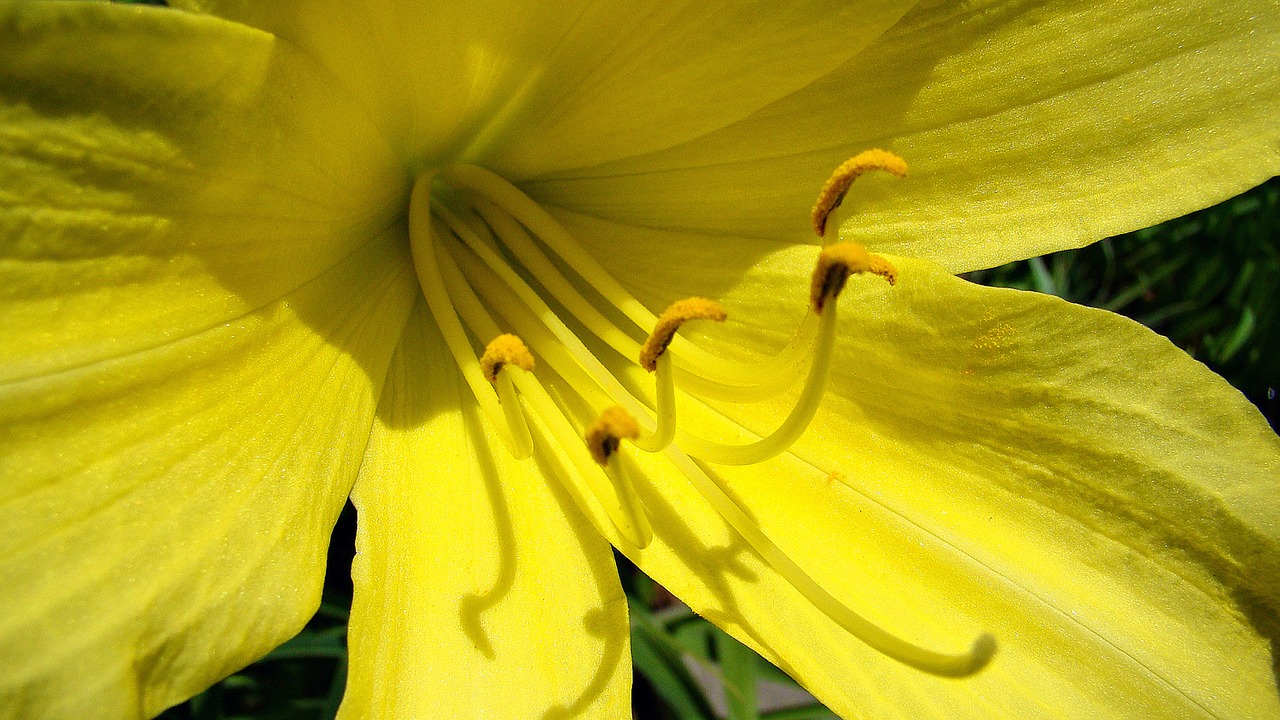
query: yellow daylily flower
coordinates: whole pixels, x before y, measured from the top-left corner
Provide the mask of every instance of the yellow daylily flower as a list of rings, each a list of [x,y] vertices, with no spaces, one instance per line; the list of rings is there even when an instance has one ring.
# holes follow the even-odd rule
[[[1256,1],[671,3],[189,0],[189,11],[34,1],[0,7],[0,717],[150,717],[257,658],[298,630],[317,606],[329,533],[348,494],[359,511],[345,717],[627,717],[630,682],[627,617],[611,544],[699,612],[789,672],[843,717],[1280,718],[1274,656],[1280,632],[1280,442],[1242,396],[1164,340],[1120,317],[1033,294],[972,286],[951,274],[1089,242],[1227,198],[1280,168],[1280,16]],[[872,174],[847,193],[835,223],[819,212],[833,275],[809,285],[819,254],[808,208],[833,167],[872,146],[892,149],[869,163],[910,175]],[[663,309],[692,297],[666,317],[641,369],[639,351]],[[783,423],[785,436],[742,450]]]

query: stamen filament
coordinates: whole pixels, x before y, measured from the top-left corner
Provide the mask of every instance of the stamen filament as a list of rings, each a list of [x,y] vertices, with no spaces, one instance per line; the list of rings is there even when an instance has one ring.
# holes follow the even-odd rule
[[[591,332],[624,357],[633,357],[638,353],[639,343],[620,329],[572,286],[565,276],[556,269],[547,256],[540,251],[523,226],[511,216],[490,202],[482,201],[474,204],[475,209],[497,236],[501,238],[502,244],[516,256],[524,266],[569,312]]]
[[[506,418],[509,431],[513,439],[512,455],[518,459],[524,459],[532,456],[533,448],[531,435],[509,373],[520,373],[525,371],[518,369],[504,368],[498,375],[496,382],[496,387],[502,409]]]
[[[513,377],[514,383],[530,406],[552,434],[555,441],[567,454],[571,462],[569,483],[575,483],[579,486],[571,490],[585,498],[584,489],[595,498],[623,539],[638,549],[646,548],[652,540],[652,527],[629,478],[616,479],[607,475],[604,469],[592,459],[585,444],[552,398],[532,375],[525,373]]]
[[[651,326],[656,318],[644,305],[630,296],[613,277],[580,248],[578,242],[545,210],[516,187],[495,173],[474,165],[454,164],[442,170],[442,175],[453,187],[470,190],[488,199],[506,211],[542,240],[575,269],[583,278],[641,328]]]
[[[592,377],[597,384],[618,403],[627,407],[628,411],[645,417],[642,404],[634,398],[581,341],[556,315],[554,311],[495,253],[482,242],[479,236],[453,213],[441,206],[436,208],[437,212],[469,249],[515,293],[521,303],[531,309],[545,327],[559,340],[575,359]]]
[[[833,354],[837,316],[837,303],[831,302],[820,318],[817,344],[809,372],[799,398],[789,414],[774,432],[755,442],[741,445],[731,445],[711,441],[683,432],[679,434],[678,444],[691,455],[712,463],[726,465],[752,465],[771,458],[787,450],[805,431],[817,412],[829,374]]]
[[[461,372],[486,417],[497,431],[503,443],[512,454],[518,456],[523,446],[512,434],[494,388],[485,379],[481,367],[446,291],[438,265],[430,210],[431,174],[425,173],[417,177],[411,194],[409,216],[409,230],[413,262],[427,305]]]
[[[666,448],[674,439],[676,434],[675,384],[669,354],[665,353],[658,357],[654,373],[655,381],[656,409],[655,428],[652,433],[644,434],[632,442],[639,448],[647,452],[657,452]]]
[[[867,619],[832,596],[772,541],[719,486],[705,471],[677,446],[667,448],[666,455],[717,513],[728,522],[769,565],[814,606],[849,633],[877,651],[919,670],[941,676],[960,677],[974,674],[987,665],[996,652],[996,643],[991,635],[983,633],[976,639],[967,653],[951,655],[928,650],[896,636]]]
[[[687,392],[706,398],[739,403],[755,402],[772,398],[786,391],[805,375],[805,370],[813,353],[817,335],[818,319],[814,313],[810,312],[805,315],[792,338],[776,355],[764,359],[752,366],[758,381],[751,384],[733,384],[721,382],[675,367],[681,388]],[[689,343],[678,337],[672,343],[678,359],[682,358],[683,348]]]
[[[631,295],[543,208],[506,180],[483,168],[458,163],[440,171],[451,185],[474,193],[504,212],[496,213],[479,203],[477,209],[539,282],[581,322],[622,355],[634,358],[634,340],[617,330],[567,281],[521,228],[496,218],[504,213],[542,240],[602,295],[648,335],[658,318]],[[749,400],[739,388],[754,396],[768,397],[783,391],[799,376],[795,371],[797,358],[807,354],[807,338],[799,334],[780,355],[751,365],[719,358],[682,338],[675,339],[681,384],[691,392],[711,397],[740,401]]]
[[[487,290],[486,299],[510,326],[535,349],[542,360],[571,387],[582,393],[597,394],[597,405],[613,400],[599,389],[594,379],[535,316],[532,311],[515,300],[495,296],[499,288],[505,287],[499,278],[464,245],[453,242],[452,250],[462,255],[456,259],[466,266],[460,268],[451,252],[442,253],[440,258],[451,297],[459,298],[459,311],[469,325],[487,328],[497,326],[466,278],[470,278]]]
[[[604,472],[618,492],[619,499],[626,507],[626,511],[636,525],[636,539],[631,541],[638,549],[643,550],[651,543],[654,535],[651,525],[635,487],[631,472],[624,457],[616,456],[604,467]]]

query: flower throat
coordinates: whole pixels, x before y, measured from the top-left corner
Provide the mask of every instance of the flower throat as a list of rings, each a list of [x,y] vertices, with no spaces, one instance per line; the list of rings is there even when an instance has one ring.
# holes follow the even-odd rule
[[[419,175],[411,195],[409,224],[413,261],[428,307],[488,424],[513,456],[528,459],[539,445],[559,457],[559,480],[597,529],[627,553],[648,547],[654,532],[636,489],[624,441],[641,452],[660,454],[771,567],[831,620],[877,651],[928,673],[956,677],[974,674],[989,662],[997,647],[991,635],[981,634],[965,654],[942,654],[908,642],[879,627],[832,596],[781,550],[707,472],[707,465],[752,465],[782,454],[801,436],[816,414],[830,370],[836,336],[838,297],[851,275],[876,275],[892,285],[897,279],[893,265],[852,242],[839,242],[837,209],[856,177],[874,169],[905,176],[906,164],[892,153],[870,149],[841,164],[823,187],[811,214],[815,233],[824,240],[811,279],[807,313],[789,344],[773,357],[751,365],[718,357],[676,334],[684,322],[725,320],[721,304],[706,298],[681,299],[658,316],[629,294],[550,213],[512,184],[486,169],[461,163]],[[772,433],[745,444],[721,444],[678,424],[677,406],[706,408],[704,401],[754,402],[779,395],[802,383],[797,403]],[[610,369],[584,341],[584,337],[598,347],[603,344],[628,362]],[[612,307],[612,320],[578,289],[584,283]],[[594,414],[598,419],[582,430],[569,418]],[[572,329],[544,297],[549,297],[577,326]],[[447,191],[449,203],[433,195],[433,187]]]

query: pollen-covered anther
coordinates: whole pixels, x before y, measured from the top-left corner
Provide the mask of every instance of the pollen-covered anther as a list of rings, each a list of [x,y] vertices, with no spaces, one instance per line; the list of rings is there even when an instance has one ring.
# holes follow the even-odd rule
[[[595,422],[589,426],[585,434],[585,439],[590,453],[595,462],[602,466],[607,466],[610,458],[619,449],[622,438],[633,440],[640,436],[640,427],[634,417],[622,407],[614,406],[605,410]]]
[[[496,383],[503,366],[509,364],[531,372],[535,365],[533,356],[520,338],[512,334],[501,334],[488,344],[480,360],[483,373],[490,382]]]
[[[827,221],[832,212],[840,205],[853,182],[861,175],[872,170],[882,170],[898,177],[905,177],[907,170],[906,162],[897,155],[881,149],[870,149],[857,154],[837,167],[824,185],[812,210],[812,222],[814,230],[819,237],[825,237]]]
[[[666,350],[674,338],[676,332],[683,323],[691,320],[706,319],[722,322],[726,319],[727,314],[719,303],[713,300],[697,297],[691,297],[673,303],[660,315],[654,328],[642,348],[639,360],[642,367],[650,372],[656,371],[658,359]]]
[[[821,314],[828,300],[836,298],[844,287],[850,274],[869,273],[883,277],[892,285],[896,280],[897,271],[889,261],[879,256],[868,253],[864,247],[857,243],[846,241],[823,247],[812,275],[810,301],[816,313]]]

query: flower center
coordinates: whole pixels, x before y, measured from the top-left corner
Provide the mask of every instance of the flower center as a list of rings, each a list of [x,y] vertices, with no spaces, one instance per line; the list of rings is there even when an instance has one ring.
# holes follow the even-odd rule
[[[725,311],[715,301],[697,297],[676,302],[658,317],[626,291],[552,215],[512,184],[489,171],[470,165],[453,165],[418,177],[410,201],[410,236],[415,267],[431,314],[490,427],[516,458],[528,458],[539,445],[564,458],[559,479],[590,519],[598,507],[612,526],[599,528],[604,534],[620,536],[623,550],[646,548],[654,533],[635,487],[624,440],[641,452],[660,453],[766,562],[818,608],[855,637],[883,653],[925,671],[946,676],[966,676],[984,667],[995,652],[995,641],[984,633],[966,654],[950,655],[930,651],[890,634],[833,597],[785,554],[709,475],[704,464],[751,465],[785,452],[803,433],[819,408],[834,353],[839,295],[851,275],[871,274],[895,283],[894,266],[855,243],[838,241],[838,218],[832,218],[856,177],[874,168],[904,176],[906,163],[888,152],[871,149],[842,164],[826,183],[812,212],[813,226],[824,242],[811,279],[809,311],[786,348],[772,358],[751,365],[720,358],[676,334],[683,322],[726,319]],[[804,380],[796,405],[773,432],[746,444],[721,444],[677,423],[677,407],[692,407],[707,400],[758,401],[784,392]],[[610,368],[588,344],[611,349],[628,362]],[[601,414],[583,430],[572,421],[592,409]],[[584,285],[614,310],[607,316],[581,289]],[[433,185],[448,190],[448,203],[433,196]]]

